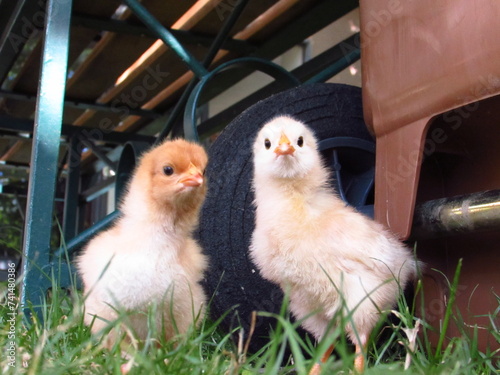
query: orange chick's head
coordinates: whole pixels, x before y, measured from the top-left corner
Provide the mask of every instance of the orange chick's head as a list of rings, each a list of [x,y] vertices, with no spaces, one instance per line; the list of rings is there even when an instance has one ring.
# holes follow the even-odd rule
[[[260,176],[282,179],[290,179],[303,178],[316,166],[321,164],[317,150],[317,143],[312,131],[301,123],[289,117],[284,116],[280,116],[265,124],[258,134],[254,144],[254,167]]]
[[[138,187],[147,198],[147,203],[150,209],[166,209],[185,210],[198,209],[203,201],[206,190],[206,183],[204,177],[204,172],[207,162],[207,155],[205,151],[200,145],[181,139],[167,141],[152,149],[142,157],[131,185],[131,190]]]

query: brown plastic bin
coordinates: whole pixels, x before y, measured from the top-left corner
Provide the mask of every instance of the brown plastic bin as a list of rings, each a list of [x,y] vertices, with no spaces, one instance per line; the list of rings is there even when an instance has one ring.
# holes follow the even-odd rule
[[[377,139],[375,197],[375,218],[389,227],[402,239],[417,239],[417,255],[428,264],[424,277],[425,307],[427,320],[438,330],[443,317],[449,291],[445,277],[431,268],[438,268],[451,282],[458,258],[463,258],[457,305],[465,321],[464,329],[472,331],[477,325],[481,347],[497,345],[482,327],[490,325],[487,314],[494,312],[498,305],[495,295],[500,295],[500,229],[465,233],[433,235],[412,232],[415,207],[426,201],[459,195],[464,195],[500,188],[500,72],[500,2],[495,0],[360,0],[362,81],[365,121]],[[459,335],[458,327],[452,326],[448,334]]]

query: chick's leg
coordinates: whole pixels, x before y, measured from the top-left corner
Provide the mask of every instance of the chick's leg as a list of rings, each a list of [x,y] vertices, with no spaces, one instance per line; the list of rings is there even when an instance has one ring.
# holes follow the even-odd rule
[[[366,337],[362,337],[359,341],[355,346],[355,352],[356,356],[354,362],[354,368],[356,373],[361,374],[364,372],[365,362],[364,354],[362,354],[366,352],[367,345],[367,341]]]
[[[319,375],[321,371],[321,365],[325,363],[328,359],[333,351],[334,347],[332,344],[323,355],[320,361],[320,363],[315,363],[311,369],[309,373],[309,375]]]

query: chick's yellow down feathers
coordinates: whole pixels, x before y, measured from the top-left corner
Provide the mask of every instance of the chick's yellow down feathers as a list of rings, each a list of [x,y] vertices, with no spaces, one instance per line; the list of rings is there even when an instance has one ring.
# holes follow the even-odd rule
[[[165,142],[142,155],[119,208],[122,214],[112,228],[100,234],[90,241],[76,262],[84,285],[85,301],[85,323],[92,324],[93,333],[101,331],[109,322],[115,320],[119,311],[127,312],[126,322],[138,339],[144,340],[148,335],[147,309],[153,304],[159,306],[155,324],[159,332],[165,332],[169,339],[178,331],[185,332],[198,314],[203,313],[206,298],[199,283],[207,266],[207,261],[200,248],[192,237],[192,232],[198,221],[198,214],[205,196],[206,186],[203,175],[207,160],[207,155],[201,146],[180,139]],[[116,331],[111,331],[106,342],[111,346],[116,340]]]
[[[361,353],[366,346],[367,340],[379,317],[379,312],[393,307],[400,292],[410,280],[415,277],[416,263],[408,249],[378,223],[357,212],[336,196],[327,185],[329,173],[322,163],[314,134],[304,124],[291,118],[281,116],[264,125],[258,134],[254,144],[254,181],[256,216],[256,225],[252,238],[250,253],[262,276],[278,285],[289,294],[291,312],[299,319],[305,319],[302,326],[319,340],[326,334],[330,321],[340,312],[345,314],[352,313],[351,322],[345,328],[348,337],[356,346],[356,352]],[[363,370],[363,356],[358,356],[356,366],[358,372]]]

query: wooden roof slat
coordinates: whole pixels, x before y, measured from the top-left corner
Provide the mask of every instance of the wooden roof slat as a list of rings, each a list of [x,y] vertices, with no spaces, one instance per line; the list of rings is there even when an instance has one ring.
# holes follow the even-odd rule
[[[151,100],[167,86],[185,73],[187,69],[184,64],[180,64],[177,55],[172,51],[167,51],[146,70],[144,75],[135,76],[128,80],[128,85],[123,87],[123,91],[121,91],[115,96],[110,97],[106,103],[116,109],[115,113],[91,111],[87,111],[82,115],[83,117],[74,121],[75,125],[84,125],[94,127],[99,126],[100,121],[104,118],[113,120],[116,125],[125,118],[128,107],[138,109]],[[206,53],[205,47],[194,47],[189,50],[196,58],[201,59]]]
[[[17,140],[13,140],[12,138],[5,137],[3,136],[1,137],[0,138],[0,153],[1,155],[5,155],[5,153],[9,151]],[[4,161],[6,160],[1,159],[0,160]]]
[[[157,34],[143,25],[133,23],[128,20],[107,19],[91,17],[85,15],[77,14],[73,16],[72,27],[81,27],[89,29],[93,29],[99,32],[104,31],[149,37],[153,40],[157,40]],[[184,45],[193,44],[199,44],[208,47],[213,42],[215,35],[211,34],[175,29],[169,30],[180,43]],[[238,52],[248,53],[255,49],[255,47],[245,42],[228,38],[224,43],[222,47],[223,49],[240,51]]]
[[[289,9],[300,0],[280,0],[257,17],[254,21],[249,24],[242,30],[233,35],[234,38],[244,40],[249,38],[260,31],[267,25],[272,22],[273,22],[276,17],[282,14],[288,9]],[[141,108],[146,109],[151,109],[155,108],[186,85],[195,75],[189,71],[180,77],[170,85],[165,88],[156,96],[151,100],[143,105]],[[130,116],[129,118],[125,119],[115,131],[125,131],[131,128],[140,118],[136,116]],[[226,51],[219,51],[214,60],[214,66],[229,53]]]
[[[168,47],[163,44],[160,40],[157,40],[142,54],[140,58],[130,65],[124,72],[128,72],[124,78],[120,80],[101,95],[96,101],[99,103],[109,103],[112,99],[116,97],[136,79],[140,74],[145,72],[149,66],[168,51]],[[193,24],[194,20],[198,20],[204,16],[221,0],[201,0],[197,2],[176,21],[171,27],[181,30],[188,30]],[[75,124],[80,125],[86,124],[95,114],[95,111],[85,111],[80,118],[75,120]],[[188,13],[189,17],[184,16]]]
[[[17,75],[10,77],[3,82],[2,88],[6,90],[10,90],[17,85],[19,81],[23,76],[31,71],[33,65],[37,63],[36,56],[40,56],[41,45],[40,41],[42,37],[41,34],[36,34],[32,35],[33,40],[30,42],[36,44],[29,54],[24,60],[20,56],[12,68],[17,71]],[[14,114],[16,113],[13,102],[3,97],[0,100],[0,108],[6,111],[9,111]],[[24,108],[19,115],[21,116],[25,115]]]
[[[162,90],[160,94],[155,96],[151,100],[144,104],[141,108],[154,108],[167,98],[175,94],[193,78],[192,72],[188,71]],[[136,124],[141,118],[137,116],[129,116],[120,122],[119,126],[114,131],[126,131]],[[290,2],[291,6],[298,0],[281,0],[275,8],[271,7],[272,11],[265,16],[271,23],[273,15],[277,13],[281,13],[286,6],[283,6],[283,2]],[[152,60],[160,57],[162,50],[167,50],[167,47],[158,40],[152,47],[149,57]],[[92,118],[96,113],[92,111],[86,111],[76,122],[80,124],[84,124]],[[224,51],[219,51],[219,52],[213,61],[218,61],[228,54]],[[246,33],[239,36],[235,35],[235,39],[244,39],[252,34],[252,31],[247,30]],[[111,94],[117,95],[117,92],[109,92],[104,94],[109,96],[100,99],[111,101],[112,96]],[[249,30],[260,31],[262,23],[253,25]],[[88,153],[82,156],[84,160],[92,155]],[[149,59],[146,63],[152,63]],[[142,67],[148,64],[143,64]]]
[[[24,152],[25,154],[27,146],[31,151],[31,143],[30,141],[18,140],[20,141],[16,141],[12,147],[0,157],[0,161],[14,161],[19,162],[20,154]],[[21,160],[22,163],[26,160]]]
[[[190,30],[197,24],[219,4],[222,0],[199,0],[185,13],[176,22],[172,27],[173,29],[184,30]]]
[[[236,1],[222,1],[214,7],[214,9],[210,12],[193,28],[196,32],[210,34],[217,34],[225,20],[229,17],[236,4]],[[271,7],[275,6],[280,1],[276,0],[250,0],[248,4],[236,22],[230,34],[228,35],[232,36],[243,29]]]
[[[97,100],[104,91],[113,86],[117,78],[147,50],[153,42],[150,38],[133,35],[128,35],[113,33],[106,33],[105,41],[99,42],[96,50],[91,53],[87,62],[78,74],[77,78],[71,81],[68,93],[71,97]],[[176,21],[186,10],[193,1],[184,1],[179,3],[167,12],[160,12],[158,19],[164,24],[170,25]],[[150,0],[143,2],[146,7],[152,4],[163,4],[163,8],[166,3]],[[126,16],[121,19],[134,18],[132,12],[128,11]]]
[[[41,43],[32,52],[28,59],[31,63],[28,69],[26,64],[23,70],[12,87],[19,91],[28,93],[33,92],[37,92],[41,58]],[[98,16],[106,16],[111,17],[122,1],[114,0],[99,2],[93,2],[90,4],[86,1],[76,1],[73,5],[74,10],[85,10],[87,14]],[[88,45],[95,36],[87,32],[81,33],[82,28],[73,28],[68,59],[70,65]],[[31,148],[26,152],[26,141],[18,141],[5,153],[1,155],[0,160],[28,163]],[[4,105],[8,113],[14,116],[30,117],[34,111],[35,107],[35,103],[8,100]]]
[[[280,0],[259,16],[257,20],[251,23],[241,31],[234,34],[233,38],[244,40],[261,30],[266,24],[272,22],[274,18],[281,14],[294,5],[299,0]],[[194,76],[191,72],[186,72],[160,92],[159,94],[144,104],[141,108],[154,108],[174,94],[188,83]],[[143,72],[146,68],[163,55],[168,49],[161,41],[157,41],[151,49],[150,57],[146,60],[133,71],[134,76]],[[120,126],[115,130],[123,131],[128,129],[135,124],[138,118],[137,116],[133,116],[132,119],[125,119],[121,121]],[[118,94],[119,90],[113,90],[105,94],[104,100],[109,101]],[[214,60],[215,63],[227,55],[228,51],[220,51]],[[87,114],[85,119],[90,119]]]
[[[38,88],[38,83],[40,70],[41,52],[41,45],[40,41],[27,60],[23,69],[16,79],[14,84],[10,85],[9,89],[19,92],[36,95]],[[90,33],[85,28],[77,27],[72,27],[71,32],[71,42],[69,47],[68,66],[72,65],[82,52],[90,44],[97,34],[95,31]],[[86,8],[88,13],[95,16],[111,17],[120,3],[120,1],[93,2]],[[15,116],[26,117],[28,112],[32,106],[26,106],[24,103],[11,100],[6,100],[6,107],[11,115]],[[75,1],[74,8],[85,8],[86,2],[80,1]],[[67,82],[71,86],[71,79]]]
[[[115,131],[134,132],[150,122],[150,118],[128,115],[125,109],[117,110],[137,88],[142,86],[153,68],[169,75],[161,77],[161,84],[149,89],[143,99],[135,101],[133,105],[144,110],[167,111],[193,76],[177,55],[160,41],[148,35],[142,35],[139,29],[142,24],[129,10],[117,19],[137,26],[135,32],[125,33],[97,30],[96,24],[85,27],[76,23],[72,27],[72,39],[70,45],[70,62],[74,62],[91,43],[95,43],[94,47],[67,83],[67,98],[116,106],[117,111],[106,112],[65,107],[64,122],[91,127],[99,127],[104,123],[121,124]],[[324,13],[329,8],[341,8],[342,6],[328,0],[251,0],[229,34],[232,38],[249,42],[257,48],[255,55],[267,58],[272,58],[283,52],[284,38],[283,31],[298,19],[308,19],[305,23],[316,23],[315,18],[301,17],[320,4],[323,10],[318,16],[320,23],[326,26]],[[159,0],[142,0],[143,5],[164,25],[191,32],[196,35],[216,35],[235,3],[222,0],[185,0],[178,2]],[[74,0],[73,11],[90,21],[93,16],[103,23],[112,16],[121,2],[117,0],[108,0],[101,2],[89,2],[85,0]],[[38,79],[39,60],[34,53],[15,86],[9,89],[14,91],[35,92]],[[0,108],[0,112],[9,111],[12,115],[28,119],[33,113],[34,103],[10,99],[7,108]],[[22,160],[29,161],[29,147],[17,145],[4,156],[17,161]],[[241,56],[237,50],[221,50],[215,58],[212,68],[226,61]],[[200,62],[207,49],[207,42],[199,44],[183,44]],[[206,91],[211,95],[232,80],[241,78],[241,74],[237,72],[229,78],[221,77],[223,84],[211,87]],[[294,41],[304,33],[295,27]],[[309,24],[300,26],[310,31],[315,28]],[[94,41],[97,35],[101,36],[100,40]],[[348,0],[350,7],[354,1]]]
[[[123,74],[127,74],[125,78],[118,81],[118,83],[105,92],[99,97],[98,101],[104,103],[108,102],[115,97],[133,80],[147,69],[152,64],[164,54],[168,51],[168,47],[160,40],[156,40],[144,53],[139,60],[135,61]],[[189,30],[193,25],[194,20],[198,21],[210,11],[210,7],[216,6],[215,5],[222,0],[203,0],[197,2],[194,6],[173,24],[172,28],[180,30]],[[188,12],[191,16],[190,18],[184,17]]]
[[[0,17],[1,22],[0,27],[0,85],[4,81],[19,55],[20,54],[33,31],[33,28],[40,28],[44,25],[40,25],[40,18],[37,17],[42,9],[43,3],[35,0],[25,0],[27,1],[8,2],[4,1],[0,1],[0,10],[2,13]]]

